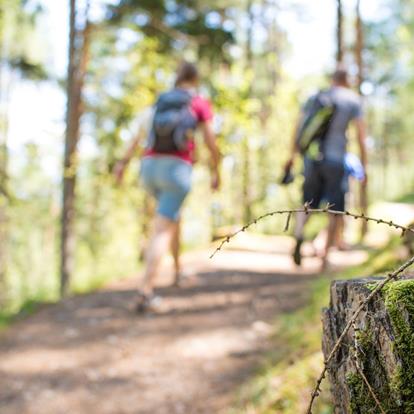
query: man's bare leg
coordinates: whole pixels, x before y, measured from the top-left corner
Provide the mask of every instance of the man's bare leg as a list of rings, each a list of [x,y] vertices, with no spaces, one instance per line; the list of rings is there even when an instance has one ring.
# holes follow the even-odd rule
[[[329,215],[328,233],[327,236],[326,244],[323,257],[322,260],[322,270],[325,270],[327,266],[328,262],[327,260],[329,251],[335,242],[335,240],[337,233],[339,223],[338,216],[333,215]]]
[[[346,243],[344,236],[345,234],[345,220],[343,216],[337,216],[338,220],[337,231],[336,229],[335,245],[339,250],[346,251],[351,249],[350,245]]]
[[[325,248],[327,235],[327,228],[323,228],[317,235],[313,241],[313,247],[315,256],[319,257],[323,257],[323,253]]]
[[[154,219],[154,223],[151,237],[146,250],[146,268],[144,278],[144,282],[142,291],[144,295],[150,296],[153,292],[155,280],[163,256],[168,252],[174,230],[176,226],[176,223],[162,216],[158,216]]]
[[[335,246],[339,248],[344,244],[344,219],[342,216],[338,216],[337,226],[335,234],[334,243]]]

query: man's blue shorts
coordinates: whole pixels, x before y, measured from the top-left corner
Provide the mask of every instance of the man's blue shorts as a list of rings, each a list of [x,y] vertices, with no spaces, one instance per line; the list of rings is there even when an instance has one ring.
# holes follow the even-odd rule
[[[157,209],[157,213],[164,217],[173,221],[179,221],[181,207],[185,199],[191,188],[192,165],[189,163],[174,156],[163,156],[158,156],[144,157],[141,166],[141,177],[147,191],[155,197],[158,203]]]
[[[344,183],[345,171],[344,164],[340,162],[326,160],[320,161],[316,161],[305,159],[305,168],[304,172],[305,178],[303,189],[304,198],[303,201],[310,204],[314,208],[318,208],[321,202],[325,201],[333,205],[332,209],[339,211],[344,211],[345,207],[345,192]]]

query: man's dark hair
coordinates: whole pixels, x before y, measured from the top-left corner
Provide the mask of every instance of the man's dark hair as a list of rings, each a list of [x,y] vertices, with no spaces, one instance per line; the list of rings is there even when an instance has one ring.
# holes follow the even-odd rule
[[[180,66],[177,72],[175,84],[176,86],[184,82],[193,82],[199,79],[199,73],[197,67],[193,64],[189,62],[183,62]]]
[[[332,76],[333,81],[337,84],[342,85],[347,85],[349,84],[348,79],[348,72],[346,68],[339,66],[338,66]]]

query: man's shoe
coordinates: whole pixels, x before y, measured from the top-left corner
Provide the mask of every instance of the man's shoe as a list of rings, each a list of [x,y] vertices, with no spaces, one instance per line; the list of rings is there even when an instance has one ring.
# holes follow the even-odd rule
[[[293,259],[294,263],[298,266],[300,266],[302,261],[301,250],[301,246],[303,242],[303,239],[297,239],[296,241],[296,245],[293,254]]]

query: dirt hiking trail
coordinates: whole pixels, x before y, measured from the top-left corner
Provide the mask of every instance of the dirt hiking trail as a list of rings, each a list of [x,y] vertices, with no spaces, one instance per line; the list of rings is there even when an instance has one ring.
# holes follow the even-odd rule
[[[289,253],[293,243],[290,239],[281,237],[241,236],[230,247],[210,261],[208,250],[188,254],[184,258],[185,269],[194,275],[180,288],[167,287],[172,278],[169,265],[165,267],[159,292],[164,298],[160,313],[142,316],[133,315],[130,310],[135,297],[136,278],[121,281],[95,293],[67,299],[58,304],[44,307],[35,314],[15,324],[0,336],[0,414],[7,414],[219,414],[228,412],[239,386],[248,379],[270,346],[271,323],[279,313],[292,311],[307,303],[309,282],[317,276],[318,261],[313,258],[305,258],[305,266],[300,269],[293,267]],[[339,266],[362,262],[364,253],[360,252],[333,253],[332,263]]]

